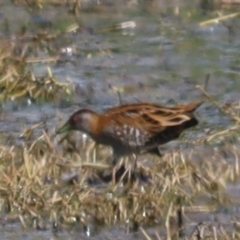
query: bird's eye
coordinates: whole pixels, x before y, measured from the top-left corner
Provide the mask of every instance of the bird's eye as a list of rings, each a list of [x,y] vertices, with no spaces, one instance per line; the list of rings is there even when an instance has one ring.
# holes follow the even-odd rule
[[[77,117],[73,117],[71,120],[72,124],[76,124],[77,122]]]

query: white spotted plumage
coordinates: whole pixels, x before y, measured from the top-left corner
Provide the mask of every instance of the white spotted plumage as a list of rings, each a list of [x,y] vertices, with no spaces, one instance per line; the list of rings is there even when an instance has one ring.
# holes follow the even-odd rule
[[[159,146],[173,140],[177,139],[183,131],[198,124],[198,122],[193,113],[197,107],[201,105],[203,101],[202,101],[184,106],[170,108],[155,104],[141,103],[125,105],[120,106],[110,109],[101,115],[87,109],[83,109],[78,111],[73,114],[65,125],[57,132],[61,133],[64,129],[77,130],[84,132],[94,139],[97,143],[111,146],[116,154],[120,155],[150,151],[155,149]]]

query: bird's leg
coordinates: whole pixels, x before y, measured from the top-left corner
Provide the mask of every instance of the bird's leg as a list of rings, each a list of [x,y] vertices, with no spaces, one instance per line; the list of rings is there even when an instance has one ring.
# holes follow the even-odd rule
[[[137,156],[136,154],[132,154],[130,157],[130,160],[133,160],[133,166],[131,162],[129,163],[128,161],[128,169],[127,167],[128,175],[128,182],[136,178],[137,164]]]
[[[128,156],[126,160],[124,157],[122,157],[115,154],[112,162],[113,167],[112,174],[112,180],[114,185],[118,179],[123,180],[125,175],[128,179],[128,183],[135,177],[136,179],[137,163],[137,155],[133,154],[129,157]],[[131,160],[133,160],[133,164],[132,165]],[[119,158],[121,160],[118,162]],[[126,175],[127,173],[127,177]]]
[[[115,152],[113,152],[113,156],[112,163],[111,163],[113,167],[112,172],[112,180],[113,184],[115,184],[117,179],[116,180],[118,172],[118,171],[121,166],[122,162],[121,156]],[[119,160],[119,159],[121,159],[120,163]]]
[[[133,167],[134,173],[135,173],[137,169],[137,155],[136,154],[132,154],[132,155],[134,162],[134,169]]]
[[[131,159],[131,155],[130,157],[127,157],[124,162],[125,169],[125,173],[123,174],[122,179],[126,176],[127,178],[127,183],[129,184],[131,182],[132,172],[132,165],[130,161],[129,160]],[[127,173],[127,177],[126,175]]]

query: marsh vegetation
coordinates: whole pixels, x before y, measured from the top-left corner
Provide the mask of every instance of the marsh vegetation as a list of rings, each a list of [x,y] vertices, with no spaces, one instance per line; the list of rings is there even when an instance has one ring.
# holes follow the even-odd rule
[[[0,218],[2,237],[6,239],[24,239],[26,235],[42,239],[56,238],[61,239],[91,238],[98,239],[238,239],[240,222],[239,215],[240,180],[239,159],[239,130],[240,116],[239,93],[240,89],[239,70],[240,25],[238,15],[231,8],[206,11],[191,2],[174,4],[150,1],[146,4],[135,1],[108,1],[104,2],[84,1],[23,1],[2,1],[0,13],[0,103],[1,107],[0,136]],[[143,101],[161,103],[168,106],[184,104],[206,98],[205,104],[196,112],[200,124],[186,133],[178,140],[161,147],[162,157],[147,155],[139,156],[136,175],[129,180],[124,167],[119,167],[116,184],[111,181],[111,151],[103,146],[97,146],[83,134],[73,132],[65,136],[55,136],[55,131],[73,111],[81,107],[86,107],[99,111],[124,103]],[[219,17],[219,12],[230,17],[218,20],[218,24],[205,21]],[[131,165],[131,159],[125,159],[126,163]]]

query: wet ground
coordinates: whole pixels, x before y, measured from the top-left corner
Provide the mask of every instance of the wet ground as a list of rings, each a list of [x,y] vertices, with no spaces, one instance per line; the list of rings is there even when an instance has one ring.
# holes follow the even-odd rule
[[[56,63],[30,64],[30,69],[37,75],[43,75],[46,71],[47,66],[50,66],[54,75],[63,82],[70,81],[74,90],[73,102],[63,101],[55,103],[48,103],[36,104],[25,99],[18,101],[9,101],[2,104],[0,130],[7,144],[21,143],[20,135],[24,129],[46,119],[46,125],[49,132],[53,132],[72,112],[80,107],[89,107],[100,112],[110,107],[119,105],[118,90],[124,103],[130,103],[139,101],[154,102],[169,106],[185,104],[202,99],[203,95],[196,85],[204,85],[207,90],[220,105],[238,103],[240,88],[240,22],[239,18],[229,19],[222,23],[201,27],[199,23],[214,17],[213,13],[203,13],[199,6],[191,1],[182,3],[165,3],[157,2],[152,5],[139,4],[134,1],[126,1],[124,5],[122,1],[100,5],[98,10],[91,10],[86,4],[85,9],[76,20],[81,28],[57,41],[57,48],[63,60]],[[22,24],[27,22],[34,33],[35,28],[50,29],[62,24],[73,21],[73,17],[60,7],[46,7],[42,11],[30,12],[26,7],[19,5],[11,5],[6,1],[1,3],[0,14],[1,35],[4,39],[9,33],[4,32],[4,25],[7,19],[12,32],[17,31]],[[232,126],[232,120],[207,102],[196,112],[201,124],[194,131],[186,134],[188,141],[195,140],[219,129],[224,129]],[[87,234],[77,232],[61,232],[53,235],[50,231],[33,231],[34,237],[30,231],[24,232],[18,223],[0,227],[5,239],[85,239]],[[99,231],[93,239],[138,239],[143,233],[127,233],[126,229],[116,228],[106,231]],[[191,223],[197,218],[196,222],[205,221],[224,216],[224,221],[229,222],[232,214],[214,214],[191,216]],[[130,21],[134,27],[116,31],[109,31],[106,29],[116,24]],[[239,192],[238,186],[229,186],[229,194],[234,198],[239,198]],[[154,236],[157,229],[149,229],[149,234]],[[224,15],[234,11],[225,10]],[[171,145],[164,147],[167,152]],[[177,144],[178,149],[184,146]],[[45,56],[44,50],[40,55]],[[209,79],[206,85],[207,75]]]

